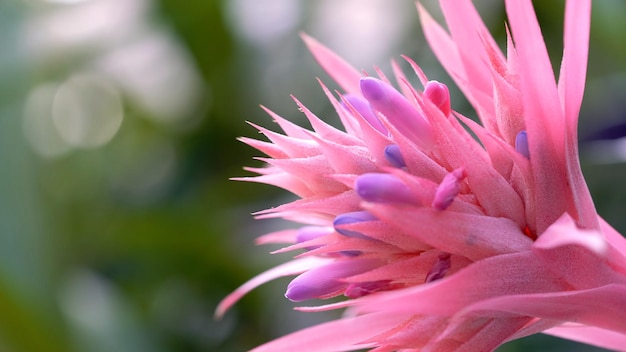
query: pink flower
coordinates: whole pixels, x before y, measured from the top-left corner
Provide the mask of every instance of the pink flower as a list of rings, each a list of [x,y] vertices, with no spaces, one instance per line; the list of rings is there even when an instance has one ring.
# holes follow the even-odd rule
[[[584,90],[590,20],[590,0],[570,0],[566,4],[563,59],[557,83],[530,0],[506,0],[510,31],[506,56],[500,51],[469,0],[441,0],[449,34],[418,5],[426,37],[437,56],[479,114],[483,127],[452,110],[447,86],[427,79],[419,67],[407,58],[425,88],[416,91],[393,62],[398,90],[384,77],[366,77],[310,37],[303,38],[319,62],[344,91],[338,99],[322,85],[343,124],[345,132],[329,126],[296,100],[313,127],[313,131],[300,128],[268,110],[285,134],[258,128],[271,142],[242,138],[245,142],[268,155],[266,168],[250,169],[260,175],[245,180],[276,185],[296,194],[300,200],[258,213],[259,218],[279,217],[303,223],[302,229],[265,235],[259,242],[283,242],[292,244],[281,251],[300,250],[296,258],[251,280],[225,299],[218,309],[219,316],[248,290],[279,276],[299,274],[288,286],[286,297],[294,301],[345,295],[347,299],[328,305],[297,308],[306,311],[346,308],[344,318],[299,331],[261,346],[253,351],[344,351],[370,347],[375,351],[490,351],[507,341],[541,332],[626,352],[626,240],[598,216],[579,167],[577,144],[577,120]],[[479,138],[480,144],[467,132],[465,125]]]

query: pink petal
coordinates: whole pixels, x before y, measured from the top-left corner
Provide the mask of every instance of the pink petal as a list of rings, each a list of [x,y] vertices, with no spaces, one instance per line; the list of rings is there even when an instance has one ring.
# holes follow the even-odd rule
[[[457,76],[466,82],[467,80],[459,51],[456,44],[445,30],[439,25],[418,1],[417,6],[424,34],[431,48],[441,63],[452,77]],[[461,85],[457,80],[457,84],[468,99],[473,98],[468,85]]]
[[[576,128],[580,108],[585,87],[586,73],[588,55],[590,26],[591,4],[591,0],[569,0],[566,4],[564,38],[564,49],[558,85],[560,95],[566,120],[569,128]]]
[[[568,173],[573,195],[573,200],[579,225],[586,228],[599,228],[595,207],[580,168],[578,153],[577,126],[579,113],[585,85],[589,40],[591,8],[591,0],[569,1],[566,4],[563,59],[559,78],[558,87],[567,128],[566,143],[566,153]]]
[[[344,94],[342,97],[342,102],[344,107],[348,109],[351,113],[351,119],[355,121],[355,117],[359,116],[367,121],[371,126],[377,130],[382,134],[386,135],[387,131],[378,118],[375,113],[371,108],[369,102],[360,96],[348,94]]]
[[[358,125],[363,140],[368,142],[365,145],[373,162],[378,166],[388,166],[389,164],[385,157],[384,153],[385,147],[393,143],[387,136],[387,132],[383,135],[379,129],[379,127],[386,131],[385,127],[376,116],[376,120],[380,126],[376,127],[348,102],[344,100],[344,102],[347,107],[352,113],[353,118]],[[365,101],[368,105],[369,108],[369,103]]]
[[[446,21],[450,30],[452,39],[457,46],[464,69],[467,82],[470,84],[471,92],[470,94],[475,97],[477,92],[485,93],[487,96],[491,95],[492,89],[491,75],[489,71],[489,66],[485,64],[489,60],[484,43],[486,41],[490,44],[492,48],[497,48],[497,45],[491,36],[470,0],[456,0],[454,1],[444,1],[440,2]],[[488,100],[481,102],[480,110],[486,110],[487,114],[493,116],[493,105]],[[498,53],[501,58],[502,53]],[[484,33],[483,37],[479,36]]]
[[[503,296],[551,292],[558,292],[566,288],[567,284],[537,261],[531,251],[488,257],[475,263],[446,278],[426,284],[399,290],[381,293],[363,298],[357,302],[357,312],[371,312],[384,311],[390,313],[428,314],[443,315],[454,315],[475,302],[477,306],[483,302],[499,299]],[[501,309],[507,308],[503,303]]]
[[[515,334],[511,335],[508,341],[511,341],[542,332],[553,327],[561,325],[563,322],[559,320],[554,320],[534,318],[525,326],[517,331]]]
[[[350,137],[355,137],[359,140],[363,140],[362,137],[361,132],[359,128],[359,124],[352,115],[341,104],[328,88],[324,84],[318,77],[318,81],[327,98],[334,108],[345,130]]]
[[[290,352],[294,351],[303,352],[338,351],[348,351],[357,350],[373,346],[373,343],[364,343],[362,342],[403,322],[407,317],[395,314],[378,313],[341,319],[318,325],[302,330],[293,333],[265,344],[254,349],[249,352]]]
[[[486,53],[485,42],[494,42],[470,1],[458,1],[440,2],[448,25],[451,29],[451,36],[435,21],[418,2],[418,9],[425,37],[439,61],[454,80],[457,85],[477,111],[481,119],[488,129],[496,131],[495,126],[492,98],[492,86],[488,67],[485,63],[490,61]]]
[[[423,208],[401,205],[372,204],[368,203],[363,206],[377,217],[405,234],[446,252],[465,256],[471,259],[476,260],[498,254],[522,251],[530,249],[532,241],[522,233],[518,226],[510,220],[505,218],[499,218],[446,211],[442,212],[431,208]]]
[[[323,69],[344,89],[346,93],[359,94],[359,80],[363,75],[344,60],[329,49],[311,37],[305,34],[301,34],[302,38],[315,58]]]
[[[496,319],[469,317],[466,319],[461,319],[456,321],[439,336],[427,345],[422,351],[426,352],[449,351],[461,352],[490,351],[494,350],[516,332],[530,321],[531,318],[525,317],[512,317]]]
[[[377,349],[370,351],[398,351],[399,347],[403,351],[422,351],[421,347],[426,345],[432,338],[445,329],[448,323],[447,318],[438,316],[414,316],[407,321],[400,325],[373,338],[372,341],[379,341],[384,345]],[[410,347],[420,347],[418,350],[408,349]]]
[[[422,85],[422,86],[426,86],[427,82],[429,81],[427,77],[419,65],[413,60],[409,57],[405,55],[402,55],[402,58],[409,63],[414,72],[419,79]],[[409,82],[409,81],[405,79],[403,80],[399,80],[398,83],[399,84],[402,82]],[[411,95],[406,95],[407,99],[410,99]],[[409,91],[412,93],[414,89]],[[420,6],[419,4],[418,2],[418,6]]]
[[[401,84],[401,82],[407,82],[409,81],[404,73],[402,69],[396,61],[392,60],[391,62],[392,70],[394,74],[396,82],[399,85],[401,93],[410,101],[410,100],[413,95],[413,90],[405,85]]]
[[[276,167],[301,180],[313,191],[319,196],[331,195],[345,191],[347,187],[339,182],[327,176],[332,175],[334,171],[328,162],[327,158],[323,155],[312,157],[308,157],[284,159],[256,158]]]
[[[503,77],[496,72],[492,72],[493,82],[494,98],[493,102],[495,106],[495,111],[498,127],[498,133],[511,145],[513,145],[516,137],[519,132],[525,129],[523,105],[522,102],[522,93],[514,86]]]
[[[522,294],[496,297],[482,301],[467,307],[461,314],[475,314],[496,316],[505,316],[512,314],[534,317],[558,321],[570,321],[615,331],[626,335],[626,317],[623,312],[626,305],[626,285],[610,284],[603,286],[586,290]],[[500,315],[498,311],[505,314]]]
[[[273,158],[286,158],[288,157],[287,153],[278,146],[272,143],[246,137],[239,137],[238,140],[260,151]]]
[[[286,243],[291,244],[296,242],[296,237],[297,231],[292,229],[284,230],[272,232],[264,235],[256,239],[256,244],[261,245],[267,244],[282,243],[280,244]]]
[[[559,100],[554,74],[537,20],[530,0],[506,0],[506,8],[514,39],[519,61],[532,64],[520,65],[520,89],[523,93],[522,100],[530,152],[530,160],[536,182],[537,232],[542,233],[548,226],[559,218],[563,212],[571,210],[572,191],[568,188],[567,171],[565,164],[565,140],[566,130],[565,121]]]
[[[546,334],[584,343],[604,348],[616,351],[626,351],[626,334],[596,327],[574,324],[567,324],[555,327],[543,332]]]
[[[366,233],[368,237],[389,244],[409,253],[427,250],[433,248],[421,241],[417,238],[410,236],[398,231],[397,228],[393,227],[382,221],[369,221],[367,222],[360,222],[347,225],[342,225],[343,229],[364,233]]]
[[[368,281],[391,280],[395,282],[403,282],[411,284],[420,284],[426,281],[429,272],[438,262],[439,257],[443,252],[436,249],[432,249],[418,255],[414,255],[400,259],[365,273],[353,276],[347,279],[348,282],[361,282]],[[451,265],[447,272],[450,274],[457,271],[472,263],[464,257],[454,256],[449,259]]]
[[[254,213],[259,218],[273,218],[287,215],[288,213],[297,212],[302,213],[302,215],[309,214],[319,214],[331,219],[340,214],[357,210],[360,199],[353,191],[346,191],[332,196],[301,199],[273,208]]]
[[[308,197],[314,195],[314,192],[309,189],[303,181],[285,172],[281,172],[273,173],[271,172],[264,175],[253,177],[235,177],[230,179],[237,181],[254,182],[267,184],[282,188],[293,193],[298,196],[303,197]],[[251,168],[246,168],[246,170],[257,172],[261,170]],[[264,170],[270,169],[268,167]],[[277,170],[277,168],[272,168]]]
[[[285,119],[264,106],[260,106],[267,114],[271,116],[274,120],[281,128],[285,133],[287,135],[297,138],[308,138],[307,130],[297,125],[292,122]]]
[[[359,174],[376,171],[377,169],[375,165],[372,161],[369,152],[365,147],[336,143],[328,139],[320,138],[314,134],[311,134],[311,138],[317,142],[320,149],[335,172],[345,174]]]
[[[298,107],[305,115],[313,128],[319,137],[322,138],[334,141],[334,142],[346,145],[364,145],[363,141],[356,136],[343,132],[323,121],[309,110],[309,109],[296,98],[292,96],[292,99],[297,103]],[[305,130],[308,138],[310,138],[311,132]],[[325,86],[320,82],[321,85],[324,90]]]
[[[307,245],[311,245],[322,244],[322,247],[311,250],[304,255],[330,255],[336,257],[338,253],[352,252],[355,251],[362,253],[374,253],[378,256],[392,256],[402,254],[402,250],[394,246],[369,239],[353,238],[349,238],[345,236],[337,234],[325,240],[328,242],[323,243],[319,240],[307,242]],[[285,247],[284,251],[297,248],[295,246]],[[282,249],[276,252],[283,252]]]
[[[316,257],[304,257],[306,258],[296,259],[282,264],[266,271],[256,276],[245,283],[230,294],[221,301],[216,309],[215,316],[218,318],[222,317],[230,307],[236,303],[239,299],[252,290],[265,283],[280,277],[294,275],[301,273],[329,262],[331,259],[324,259]]]
[[[459,122],[455,119],[442,118],[431,119],[433,126],[433,137],[443,156],[448,163],[450,169],[463,167],[467,176],[467,180],[473,193],[487,214],[496,217],[505,217],[513,220],[522,227],[526,224],[524,207],[520,197],[511,186],[509,182],[494,170],[488,160],[488,156],[483,148],[465,132]],[[433,104],[423,104],[427,116],[443,116]]]
[[[251,125],[268,138],[274,145],[287,154],[286,157],[296,157],[313,156],[321,154],[318,147],[317,149],[317,144],[308,138],[305,139],[288,136],[274,132],[260,126],[258,126],[252,123],[248,123]],[[274,158],[279,158],[274,156],[270,155]]]
[[[604,235],[607,241],[611,245],[609,251],[608,257],[611,264],[624,274],[626,275],[626,239],[609,224],[602,218],[598,215],[598,219],[600,223],[602,232]]]
[[[585,289],[618,282],[626,283],[626,276],[615,271],[608,265],[607,256],[610,247],[600,232],[592,230],[580,230],[569,215],[564,214],[561,218],[546,230],[533,245],[533,251],[546,266],[569,282],[574,288]]]
[[[417,146],[417,144],[399,130],[391,123],[386,118],[381,120],[390,133],[394,142],[399,146],[400,152],[406,164],[406,167],[409,173],[436,182],[440,182],[447,172],[445,168],[435,161],[424,151]]]

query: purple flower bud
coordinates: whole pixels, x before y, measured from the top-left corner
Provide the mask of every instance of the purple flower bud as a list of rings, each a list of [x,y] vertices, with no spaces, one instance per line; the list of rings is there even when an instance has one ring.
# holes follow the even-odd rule
[[[370,239],[369,237],[359,232],[345,229],[341,228],[341,225],[346,225],[361,222],[378,220],[372,214],[366,211],[358,211],[356,212],[351,212],[342,214],[336,217],[333,223],[336,232],[344,236],[365,239]]]
[[[384,154],[386,159],[392,166],[400,168],[405,167],[406,167],[406,164],[400,151],[399,145],[393,144],[392,145],[388,145],[384,150]]]
[[[367,173],[358,177],[355,184],[355,189],[358,195],[366,201],[384,203],[402,202],[403,203],[413,203],[417,202],[417,199],[411,196],[411,191],[404,182],[394,175],[383,173]]]
[[[368,101],[359,96],[354,95],[350,94],[347,94],[342,97],[364,118],[369,122],[369,124],[377,130],[386,135],[388,132],[387,130],[378,118],[375,113],[372,109]]]
[[[399,131],[415,141],[416,143],[430,145],[432,141],[430,126],[419,113],[416,107],[409,102],[405,97],[391,86],[381,80],[371,77],[363,77],[360,82],[360,86],[363,96],[370,104],[373,110],[383,114]]]
[[[296,234],[296,242],[300,243],[312,240],[329,234],[335,230],[331,227],[313,226],[306,226],[299,229]],[[306,250],[311,250],[321,247],[319,246],[311,246],[306,248]]]
[[[343,281],[343,279],[368,271],[380,266],[381,262],[375,259],[349,259],[335,262],[316,268],[310,270],[300,275],[289,283],[285,296],[290,300],[296,302],[304,301],[309,299],[326,297],[344,290],[349,284]]]
[[[517,135],[515,141],[515,148],[517,152],[521,154],[528,159],[530,158],[530,154],[529,149],[527,133],[526,131],[520,131]]]
[[[463,168],[459,168],[447,174],[437,188],[434,199],[432,203],[432,207],[438,210],[444,210],[448,208],[452,203],[460,191],[460,183],[465,177]]]
[[[451,111],[450,96],[449,91],[446,85],[441,83],[437,81],[432,80],[427,83],[423,93],[423,97],[429,100],[440,109],[445,116],[449,115]]]

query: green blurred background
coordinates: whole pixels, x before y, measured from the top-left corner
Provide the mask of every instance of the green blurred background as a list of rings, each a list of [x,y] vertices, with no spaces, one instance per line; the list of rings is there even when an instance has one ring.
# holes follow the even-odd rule
[[[287,193],[268,186],[228,181],[230,177],[246,175],[243,165],[260,166],[252,157],[259,154],[236,140],[237,136],[258,136],[245,120],[273,128],[270,118],[257,106],[262,103],[290,120],[304,121],[288,94],[295,94],[316,113],[335,124],[337,120],[314,78],[319,77],[334,87],[307,52],[297,33],[302,30],[321,40],[359,68],[370,70],[374,63],[389,73],[389,60],[405,53],[421,64],[430,78],[451,83],[424,42],[413,1],[395,0],[186,0],[1,0],[0,9],[0,351],[242,351],[296,329],[329,319],[333,314],[295,313],[283,293],[287,278],[264,286],[247,296],[219,322],[212,317],[218,301],[247,279],[290,256],[268,256],[269,247],[254,247],[254,238],[271,230],[290,226],[282,221],[253,221],[250,213],[291,199]],[[626,231],[623,206],[626,202],[626,144],[619,140],[625,102],[626,40],[626,2],[619,0],[595,1],[588,85],[581,121],[583,166],[600,212],[619,230]],[[535,2],[556,64],[561,48],[563,1]],[[507,344],[500,351],[589,351],[593,349],[542,335]],[[500,42],[504,39],[504,10],[499,1],[475,1]],[[466,101],[453,89],[455,109],[472,116]],[[423,3],[437,15],[437,8],[431,0]]]

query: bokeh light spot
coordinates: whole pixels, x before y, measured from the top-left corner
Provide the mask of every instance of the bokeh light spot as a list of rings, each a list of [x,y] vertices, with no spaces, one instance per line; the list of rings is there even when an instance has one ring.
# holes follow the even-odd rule
[[[59,88],[55,96],[52,108],[52,118],[59,133],[65,142],[72,146],[89,148],[102,146],[111,140],[120,128],[123,118],[123,112],[122,103],[117,91],[104,80],[96,76],[80,75],[71,78]]]
[[[53,158],[62,155],[67,152],[70,148],[57,131],[52,119],[52,107],[54,99],[58,86],[51,83],[46,83],[38,86],[32,90],[26,99],[22,124],[23,130],[27,140],[34,151],[41,156],[47,158]]]

